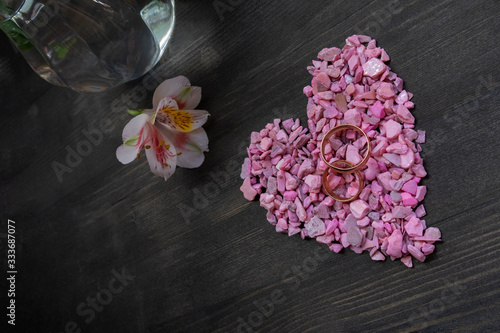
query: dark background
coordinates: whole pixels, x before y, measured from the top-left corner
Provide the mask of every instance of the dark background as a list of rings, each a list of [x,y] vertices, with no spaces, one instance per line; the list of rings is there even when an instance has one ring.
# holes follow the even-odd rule
[[[169,48],[158,67],[160,80],[183,74],[204,91],[200,108],[212,113],[205,127],[211,143],[204,164],[196,170],[180,169],[166,182],[151,174],[145,158],[125,166],[116,161],[115,150],[121,143],[121,131],[129,119],[124,107],[151,107],[152,89],[145,98],[128,102],[118,111],[111,108],[143,83],[140,78],[102,94],[86,95],[50,85],[35,75],[4,35],[0,34],[1,264],[6,272],[7,219],[15,220],[17,245],[16,327],[6,332],[63,332],[71,320],[84,332],[238,332],[350,332],[500,332],[500,238],[499,123],[500,87],[499,60],[500,1],[399,1],[393,6],[381,1],[234,1],[220,0],[232,8],[219,16],[212,1],[177,1],[177,24]],[[276,233],[258,203],[245,201],[240,191],[239,169],[251,130],[260,130],[275,117],[307,119],[302,88],[311,81],[306,68],[323,47],[343,46],[346,38],[355,33],[370,34],[391,56],[390,66],[405,82],[405,88],[414,94],[416,126],[428,132],[422,155],[429,175],[422,181],[428,188],[425,204],[427,225],[439,227],[443,236],[433,255],[410,270],[399,261],[373,262],[366,253],[358,255],[350,250],[335,254],[322,244]],[[115,128],[59,183],[51,163],[65,163],[67,146],[74,148],[85,138],[81,131],[97,128],[102,119],[112,119]],[[77,307],[108,287],[115,274],[133,275],[94,318],[77,314]],[[6,324],[7,280],[1,277],[2,324]]]

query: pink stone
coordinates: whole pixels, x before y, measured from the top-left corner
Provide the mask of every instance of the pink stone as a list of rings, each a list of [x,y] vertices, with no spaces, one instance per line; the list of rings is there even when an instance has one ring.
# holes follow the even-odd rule
[[[380,101],[376,101],[371,107],[370,105],[370,111],[372,114],[373,115],[378,118],[381,119],[385,117],[384,107]]]
[[[371,184],[371,188],[372,192],[374,195],[378,195],[382,192],[383,188],[381,187],[377,181],[373,181]]]
[[[349,45],[360,46],[360,41],[357,35],[352,35],[346,39],[346,45]]]
[[[423,205],[419,205],[415,210],[415,214],[418,218],[422,217],[426,215],[426,211],[424,206]]]
[[[403,80],[401,78],[397,77],[396,77],[394,81],[395,86],[398,91],[401,92],[403,87]]]
[[[404,192],[400,194],[402,195],[401,196],[403,205],[408,206],[413,206],[417,204],[418,202],[410,193]]]
[[[355,246],[359,246],[362,244],[363,238],[364,237],[358,227],[354,226],[347,230],[347,241],[350,245]]]
[[[383,154],[383,157],[388,160],[388,161],[394,165],[399,167],[401,164],[401,156],[396,154],[385,153],[387,154]]]
[[[391,174],[387,171],[377,175],[377,179],[386,191],[391,191],[393,190],[390,184],[390,180],[392,179]]]
[[[362,157],[359,154],[359,149],[352,145],[348,145],[347,147],[346,154],[346,160],[356,165],[362,161]]]
[[[422,246],[421,251],[422,251],[424,255],[428,255],[434,252],[435,249],[435,245],[431,244],[425,242]]]
[[[256,195],[257,195],[257,191],[252,187],[250,177],[246,177],[240,189],[242,191],[245,198],[250,201],[254,200]]]
[[[285,143],[288,141],[288,137],[285,131],[283,130],[279,130],[276,136],[276,140],[280,142]]]
[[[330,250],[334,251],[335,253],[339,253],[344,247],[343,248],[342,244],[334,243],[329,246]]]
[[[380,170],[378,164],[376,160],[370,157],[367,163],[367,169],[364,170],[364,174],[366,179],[370,181],[373,181],[380,172]],[[373,187],[373,182],[372,185]]]
[[[265,138],[262,138],[260,145],[263,151],[267,151],[272,145],[272,139],[271,139],[267,137],[263,137]]]
[[[415,160],[415,156],[413,151],[411,149],[407,149],[409,150],[404,154],[400,155],[401,159],[401,167],[407,169],[411,168],[413,165]]]
[[[285,230],[288,229],[288,225],[286,220],[282,218],[281,218],[279,219],[278,220],[277,224],[281,229]]]
[[[386,137],[389,139],[393,139],[398,137],[402,130],[402,125],[399,123],[391,119],[385,123],[384,126],[386,133]]]
[[[283,196],[285,200],[293,202],[297,196],[297,193],[294,191],[285,191],[284,195]]]
[[[422,178],[426,176],[427,174],[427,173],[424,168],[422,164],[415,164],[412,168],[412,170],[415,175],[416,176]]]
[[[359,64],[359,60],[358,56],[354,55],[348,60],[348,63],[349,69],[351,73],[355,73],[355,71]]]
[[[412,210],[410,207],[406,207],[398,205],[398,206],[393,207],[392,212],[394,218],[405,218],[409,215],[411,214]]]
[[[300,166],[299,170],[298,171],[297,177],[301,179],[315,171],[315,167],[314,162],[310,159],[305,159]]]
[[[306,176],[303,182],[309,186],[309,191],[318,193],[322,186],[322,182],[321,177],[320,175],[315,175],[309,174],[311,175]]]
[[[416,258],[418,260],[422,262],[424,262],[426,257],[425,256],[421,251],[414,246],[412,245],[408,245],[408,250],[412,256]]]
[[[313,211],[314,215],[315,215],[324,220],[330,218],[330,211],[329,207],[325,206],[320,204],[321,205],[316,206]],[[316,199],[315,201],[317,201]]]
[[[372,260],[377,261],[385,261],[385,256],[379,251],[375,251],[374,253],[370,255]]]
[[[344,123],[354,125],[359,127],[361,124],[361,119],[362,121],[361,114],[355,109],[348,109],[344,114]]]
[[[347,103],[345,97],[342,93],[339,93],[335,95],[335,103],[336,107],[339,111],[343,113],[347,111],[348,110]]]
[[[334,235],[321,235],[316,237],[317,242],[327,244],[331,244],[334,239]]]
[[[410,268],[413,267],[412,258],[411,256],[406,256],[401,258],[401,262],[403,262],[406,266]]]
[[[288,236],[292,236],[298,233],[300,233],[301,229],[302,228],[296,227],[289,227],[288,230]]]
[[[284,193],[286,189],[286,179],[285,172],[280,170],[277,174],[277,187],[279,192]]]
[[[323,205],[329,207],[333,206],[334,202],[334,199],[329,196],[328,196],[320,203]]]
[[[340,242],[344,248],[346,248],[350,246],[350,244],[347,239],[347,232],[343,233],[342,233],[340,238]]]
[[[415,195],[417,191],[417,184],[414,180],[410,180],[403,185],[402,190],[409,193],[413,195]],[[422,201],[420,200],[416,199],[419,201]]]
[[[385,194],[384,197],[384,199],[388,205],[392,205],[393,203],[392,204],[392,199],[390,195],[389,194]],[[390,220],[389,218],[388,220]]]
[[[274,207],[274,201],[273,203],[275,196],[271,194],[269,194],[263,193],[260,197],[260,205],[265,208],[268,209],[273,209]]]
[[[377,94],[384,99],[389,99],[393,97],[394,97],[395,94],[391,84],[386,82],[382,82],[377,90]]]
[[[422,236],[424,227],[420,219],[416,217],[412,217],[405,225],[405,229],[406,231],[409,236]]]
[[[376,99],[376,92],[375,90],[371,90],[369,91],[364,93],[356,97],[359,99],[372,100]],[[383,117],[378,117],[381,118]]]
[[[426,186],[418,186],[416,189],[415,198],[418,202],[422,201],[424,198],[427,191],[427,190]]]
[[[386,252],[389,255],[396,258],[400,258],[402,255],[402,248],[403,236],[400,230],[396,228],[388,238],[388,244]]]
[[[320,92],[316,95],[321,99],[326,100],[333,100],[334,98],[334,93],[331,91],[325,91],[324,92]]]
[[[359,109],[358,110],[360,109],[364,109],[368,108],[368,104],[366,102],[362,101],[355,101],[351,104],[355,107]]]
[[[337,48],[338,47],[335,47],[331,48],[325,48],[323,49],[319,52],[317,57],[320,59],[327,61],[333,61],[337,55],[338,55],[341,53],[341,49]]]
[[[361,200],[353,200],[349,205],[349,207],[353,216],[357,219],[361,219],[367,215],[370,210],[369,206],[365,201]]]
[[[296,206],[296,213],[298,217],[301,222],[305,222],[307,218],[307,214],[304,208],[302,203],[298,197],[294,200],[294,202]]]
[[[358,227],[363,228],[363,227],[367,227],[370,223],[371,221],[369,217],[367,216],[365,216],[365,217],[357,221],[357,223]]]
[[[386,62],[390,60],[390,57],[389,56],[383,48],[381,50],[381,57],[380,59],[384,62]]]
[[[285,180],[286,178],[285,184],[285,188],[287,191],[291,191],[295,190],[298,186],[299,185],[299,181],[296,177],[291,174],[287,172],[285,174]]]
[[[389,153],[401,154],[405,154],[408,150],[408,147],[398,142],[397,142],[390,145],[386,148],[386,152]]]
[[[439,229],[434,227],[430,227],[425,230],[424,236],[435,240],[440,240],[441,236],[441,233]]]
[[[425,138],[426,132],[421,130],[417,130],[418,136],[415,141],[415,142],[420,143],[425,143]]]
[[[331,105],[329,105],[325,110],[323,114],[325,118],[335,118],[339,113],[335,106]]]
[[[311,97],[313,94],[313,89],[310,85],[303,87],[303,92],[307,97]]]
[[[337,79],[340,75],[340,69],[336,68],[327,68],[325,71],[326,74],[333,78]],[[333,89],[332,91],[334,91]]]
[[[312,82],[313,94],[317,94],[318,92],[322,92],[327,90],[330,88],[331,82],[329,77],[326,73],[320,72],[317,77],[313,77]]]
[[[332,234],[334,231],[338,226],[338,220],[336,219],[334,219],[330,221],[326,229],[325,234]]]
[[[377,58],[372,58],[362,65],[364,75],[373,78],[375,78],[386,70],[386,66],[382,61]]]
[[[306,222],[304,225],[305,228],[309,237],[316,237],[324,234],[326,230],[325,225],[325,224],[319,217],[315,216],[313,216],[310,221]]]
[[[404,123],[408,123],[412,124],[415,122],[415,118],[414,117],[408,109],[402,104],[400,104],[399,106],[398,104],[397,112],[398,118],[402,120]]]
[[[398,96],[397,97],[395,101],[398,104],[402,104],[406,103],[409,99],[408,94],[406,91],[407,90],[402,90]]]
[[[348,93],[350,95],[351,95],[356,91],[355,87],[353,83],[351,83],[346,87],[346,91],[345,89],[346,93]]]

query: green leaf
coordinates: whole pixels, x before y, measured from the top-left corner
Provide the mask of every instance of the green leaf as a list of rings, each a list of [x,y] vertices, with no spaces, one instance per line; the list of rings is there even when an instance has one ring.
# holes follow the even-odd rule
[[[69,42],[60,44],[58,43],[54,43],[50,44],[50,46],[54,51],[60,59],[64,59],[67,55],[71,46],[73,46],[77,41],[76,37],[73,37]]]
[[[0,23],[0,30],[4,31],[8,37],[12,40],[12,42],[16,44],[21,51],[27,50],[33,48],[33,44],[27,36],[16,23],[11,20],[7,20]]]
[[[66,56],[69,50],[69,48],[64,46],[65,45],[57,44],[50,44],[51,47],[60,59],[64,59]]]
[[[131,109],[127,110],[127,111],[130,115],[134,116],[134,117],[143,113],[144,111],[144,109],[136,110],[129,110]]]

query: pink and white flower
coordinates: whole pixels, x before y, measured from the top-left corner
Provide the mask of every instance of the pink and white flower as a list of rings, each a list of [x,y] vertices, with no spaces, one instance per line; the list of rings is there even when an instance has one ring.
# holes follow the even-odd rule
[[[123,144],[116,150],[116,156],[121,163],[126,164],[140,157],[140,152],[144,150],[152,172],[157,175],[162,176],[166,180],[174,173],[176,166],[191,168],[199,167],[204,162],[204,152],[208,151],[208,136],[201,126],[206,122],[209,115],[207,111],[194,109],[199,103],[201,99],[201,88],[191,86],[189,81],[184,75],[165,81],[156,89],[153,98],[153,109],[132,112],[137,114],[125,127],[122,134]]]

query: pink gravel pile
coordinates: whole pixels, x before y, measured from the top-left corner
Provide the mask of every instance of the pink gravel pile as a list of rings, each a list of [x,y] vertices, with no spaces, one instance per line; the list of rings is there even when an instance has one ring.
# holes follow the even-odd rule
[[[244,162],[241,175],[244,180],[241,189],[246,199],[253,201],[258,194],[260,205],[267,209],[267,219],[280,233],[299,234],[303,238],[314,238],[338,253],[344,248],[349,248],[358,254],[367,251],[373,260],[382,261],[388,256],[393,260],[400,259],[407,267],[412,267],[412,257],[423,262],[435,249],[434,242],[440,241],[441,234],[438,228],[426,226],[426,222],[422,218],[426,213],[421,203],[426,193],[426,186],[420,184],[426,173],[420,153],[422,149],[419,144],[425,142],[425,131],[414,131],[414,117],[410,111],[415,106],[411,101],[412,94],[403,89],[403,81],[386,64],[390,59],[384,49],[376,46],[376,41],[367,36],[354,35],[348,38],[343,50],[335,47],[321,50],[308,71],[313,76],[311,84],[304,88],[304,93],[308,98],[307,110],[308,128],[303,128],[298,120],[289,119],[283,121],[276,119],[259,132],[252,132],[248,155]],[[360,127],[369,136],[372,149],[371,156],[363,169],[365,187],[357,199],[349,203],[341,203],[326,195],[322,188],[321,177],[327,166],[320,157],[320,146],[323,135],[339,124],[351,124]],[[358,149],[365,145],[363,138],[343,149],[334,150],[342,145],[332,138],[326,156],[331,161],[347,156],[348,161],[362,160]],[[342,177],[331,175],[329,181],[335,185],[343,182]]]

